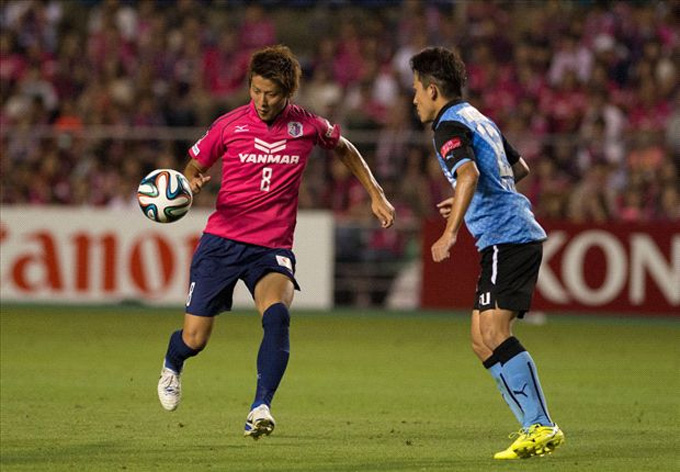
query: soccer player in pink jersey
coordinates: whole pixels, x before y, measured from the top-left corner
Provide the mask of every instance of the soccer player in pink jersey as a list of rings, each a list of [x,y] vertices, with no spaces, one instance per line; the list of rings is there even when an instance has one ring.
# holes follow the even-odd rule
[[[261,315],[264,334],[258,354],[256,394],[245,424],[245,435],[255,438],[272,433],[275,425],[270,409],[272,398],[284,374],[289,359],[289,308],[298,285],[295,279],[295,256],[292,251],[300,184],[304,168],[314,145],[330,150],[352,171],[371,197],[373,213],[385,229],[394,223],[395,211],[361,155],[352,143],[341,136],[339,127],[293,103],[291,99],[298,87],[301,73],[300,65],[288,47],[279,45],[262,49],[253,54],[248,71],[250,102],[218,118],[189,151],[191,158],[184,171],[196,195],[210,178],[204,174],[217,160],[222,160],[222,179],[215,210],[210,217],[192,260],[183,329],[176,331],[171,335],[158,387],[159,400],[165,409],[171,411],[178,407],[181,395],[180,377],[185,360],[198,354],[207,345],[217,313],[231,310],[233,292],[236,282],[242,279],[252,295],[257,309]]]

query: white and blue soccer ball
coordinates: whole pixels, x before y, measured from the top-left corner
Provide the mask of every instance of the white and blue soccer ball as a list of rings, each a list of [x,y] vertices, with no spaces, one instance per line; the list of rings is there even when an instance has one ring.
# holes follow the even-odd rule
[[[167,223],[177,221],[187,214],[193,202],[193,196],[188,179],[181,173],[172,169],[157,169],[145,176],[138,186],[137,198],[141,209],[145,216],[154,222]]]

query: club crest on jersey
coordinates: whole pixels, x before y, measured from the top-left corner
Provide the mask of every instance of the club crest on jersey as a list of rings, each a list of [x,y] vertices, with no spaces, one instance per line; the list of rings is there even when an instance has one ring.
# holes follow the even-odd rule
[[[302,135],[303,133],[303,127],[301,123],[299,122],[289,122],[288,125],[288,134],[292,137],[298,137]]]

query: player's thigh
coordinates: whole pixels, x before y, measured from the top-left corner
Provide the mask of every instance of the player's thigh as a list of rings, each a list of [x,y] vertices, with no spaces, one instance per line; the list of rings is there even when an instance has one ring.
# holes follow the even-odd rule
[[[242,258],[243,244],[211,234],[204,233],[191,260],[189,287],[185,308],[186,313],[197,316],[210,318],[222,312],[231,310],[233,301],[233,291],[246,263]]]
[[[265,312],[268,307],[277,303],[284,303],[288,308],[292,304],[295,287],[293,282],[288,276],[278,272],[270,272],[265,275],[256,283],[254,293],[254,298],[256,306],[261,315]]]

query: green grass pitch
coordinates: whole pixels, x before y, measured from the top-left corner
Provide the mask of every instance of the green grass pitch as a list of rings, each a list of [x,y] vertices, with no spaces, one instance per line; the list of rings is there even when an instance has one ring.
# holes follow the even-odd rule
[[[221,314],[208,349],[188,363],[183,377],[184,401],[175,413],[164,412],[156,398],[156,383],[169,334],[181,324],[180,311],[131,307],[56,307],[3,305],[1,313],[0,454],[2,471],[248,471],[526,471],[651,471],[678,470],[680,449],[679,386],[680,325],[678,321],[551,316],[543,327],[518,322],[515,332],[535,358],[552,415],[567,434],[566,444],[549,457],[501,463],[491,457],[510,443],[507,434],[518,427],[491,380],[469,349],[467,317],[462,314],[373,311],[293,312],[291,362],[271,410],[278,422],[274,435],[256,442],[242,437],[242,428],[254,390],[256,356],[262,331],[256,313]]]

